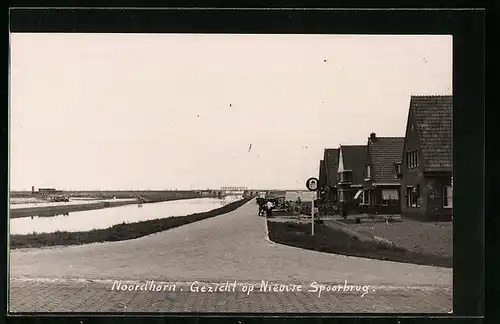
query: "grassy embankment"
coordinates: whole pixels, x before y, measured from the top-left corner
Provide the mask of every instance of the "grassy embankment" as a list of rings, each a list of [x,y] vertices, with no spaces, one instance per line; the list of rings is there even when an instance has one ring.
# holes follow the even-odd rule
[[[19,235],[10,235],[10,248],[33,248],[46,246],[65,245],[77,245],[97,242],[118,241],[133,239],[148,235],[216,216],[227,213],[236,209],[253,198],[245,198],[210,211],[183,216],[165,218],[132,223],[124,223],[116,225],[106,229],[99,229],[81,232],[61,232]]]
[[[311,224],[306,224],[268,221],[269,237],[271,241],[282,244],[322,252],[390,261],[451,268],[453,267],[453,256],[446,253],[429,253],[414,251],[380,241],[368,241],[359,239],[357,236],[351,235],[346,232],[323,225],[315,225],[315,235],[311,237]]]

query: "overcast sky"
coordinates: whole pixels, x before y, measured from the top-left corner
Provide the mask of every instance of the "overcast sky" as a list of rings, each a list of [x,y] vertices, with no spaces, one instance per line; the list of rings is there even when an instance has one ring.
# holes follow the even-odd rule
[[[305,179],[317,175],[324,148],[336,147],[340,144],[365,144],[371,131],[380,136],[404,136],[410,95],[452,94],[452,36],[247,35],[133,34],[11,34],[11,95],[10,184],[12,190],[30,190],[32,186],[65,189],[169,189],[214,188],[231,185],[255,188],[305,189]]]

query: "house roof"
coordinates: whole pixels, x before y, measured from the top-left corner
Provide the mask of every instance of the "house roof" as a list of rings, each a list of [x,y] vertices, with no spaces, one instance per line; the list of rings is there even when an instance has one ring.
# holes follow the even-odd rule
[[[319,167],[319,181],[321,187],[326,181],[326,176],[324,166],[324,160],[320,160]]]
[[[374,137],[374,139],[368,139],[367,152],[369,159],[368,163],[371,163],[371,178],[373,182],[385,182],[383,183],[397,182],[394,166],[394,162],[401,162],[404,148],[404,137]]]
[[[355,185],[364,183],[364,173],[367,145],[341,145],[344,169],[348,170],[352,170],[352,184]]]
[[[452,169],[453,156],[452,155],[453,150],[452,141],[452,96],[412,96],[410,102],[410,113],[413,117],[421,145],[421,150],[424,160],[424,171],[443,171]]]
[[[335,185],[337,182],[338,159],[338,157],[339,149],[325,149],[324,153],[324,157],[325,175],[327,180],[327,184],[331,186]]]

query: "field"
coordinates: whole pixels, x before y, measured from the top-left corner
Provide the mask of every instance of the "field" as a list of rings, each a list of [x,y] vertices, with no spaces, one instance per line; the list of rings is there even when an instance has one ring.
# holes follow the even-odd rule
[[[352,229],[388,240],[401,247],[407,250],[420,253],[429,253],[452,257],[453,253],[453,226],[451,222],[421,222],[403,219],[401,222],[386,223],[360,224],[355,224],[349,225]]]
[[[311,231],[311,225],[302,223],[268,221],[269,236],[270,240],[281,244],[329,253],[400,262],[443,267],[452,268],[453,264],[453,259],[451,255],[442,251],[421,250],[409,249],[396,245],[381,241],[360,239],[360,237],[342,229],[319,224],[315,226],[315,236],[310,235]]]
[[[11,197],[10,200],[10,204],[25,204],[42,203],[46,203],[48,200],[35,197]]]
[[[111,199],[115,197],[118,198],[131,198],[144,197],[156,200],[163,200],[182,197],[183,198],[193,198],[197,196],[196,191],[183,191],[161,190],[140,190],[136,191],[126,190],[123,191],[119,190],[115,190],[111,191],[63,191],[57,193],[71,197],[83,197],[97,199]],[[10,198],[20,198],[31,199],[35,198],[31,192],[23,191],[10,191]]]

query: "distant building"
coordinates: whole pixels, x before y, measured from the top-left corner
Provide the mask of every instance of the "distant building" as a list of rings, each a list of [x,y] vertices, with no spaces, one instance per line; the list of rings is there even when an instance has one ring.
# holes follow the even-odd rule
[[[337,191],[338,187],[337,179],[339,156],[339,149],[325,149],[323,161],[324,161],[323,168],[324,166],[323,175],[322,179],[320,181],[320,185],[322,182],[325,192],[325,201],[332,203],[337,203],[338,199]]]
[[[452,96],[411,96],[401,167],[402,183],[401,201],[402,215],[422,220],[448,220],[452,219],[453,195],[453,164],[452,154],[453,150],[452,139]]]
[[[362,209],[366,212],[372,214],[400,214],[401,210],[400,199],[400,187],[399,166],[402,160],[404,141],[405,137],[378,137],[373,132],[368,139],[364,172],[364,181],[363,190],[358,191],[357,195],[359,195]]]
[[[58,190],[57,190],[54,188],[39,188],[37,194],[38,196],[45,197],[50,197],[48,196],[59,194],[63,192]]]
[[[337,171],[338,179],[337,177],[338,191],[338,201],[342,210],[351,212],[358,208],[358,204],[354,203],[354,197],[359,190],[363,188],[364,182],[364,172],[366,153],[366,145],[341,145],[339,149],[339,159]]]
[[[55,193],[58,191],[54,188],[39,188],[38,192],[41,193]]]
[[[285,195],[285,201],[296,201],[300,198],[301,201],[311,201],[316,199],[316,194],[315,192],[307,191],[301,191],[297,190],[299,191],[286,191],[284,197]]]
[[[327,183],[325,165],[324,160],[321,160],[319,164],[318,188],[317,193],[317,198],[323,201],[324,202],[326,202],[327,196]]]

